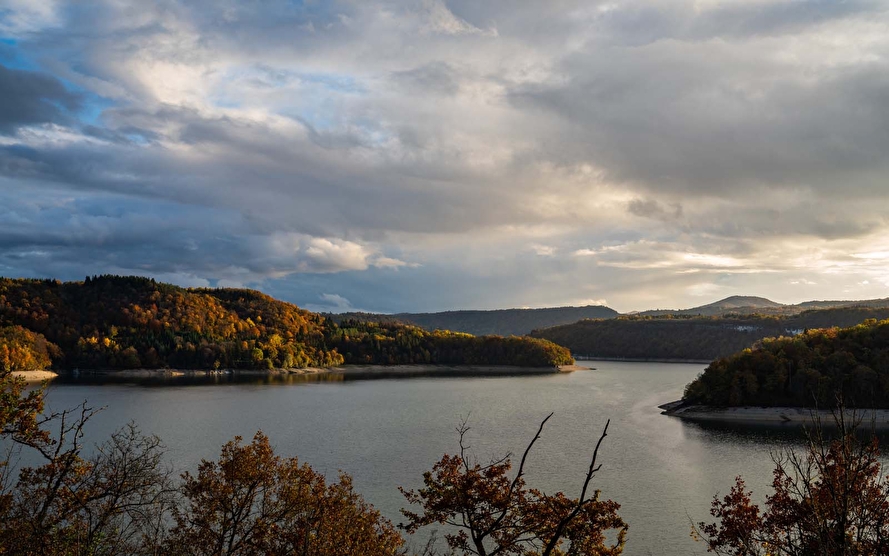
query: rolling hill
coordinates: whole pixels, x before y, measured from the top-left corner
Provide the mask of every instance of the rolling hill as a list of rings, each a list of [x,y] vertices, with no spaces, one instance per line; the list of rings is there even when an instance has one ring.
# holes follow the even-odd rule
[[[743,350],[712,362],[705,371],[685,388],[684,402],[712,406],[766,406],[831,408],[840,398],[848,407],[889,408],[889,320],[870,320],[855,326],[822,330],[811,330],[797,336],[765,340],[753,349]]]
[[[366,313],[345,313],[337,315],[327,315],[336,320],[353,319],[361,321],[398,322],[419,326],[427,330],[448,330],[476,335],[525,335],[536,329],[571,323],[584,319],[605,319],[617,317],[620,313],[604,306],[584,306],[532,309],[464,310],[430,313],[402,313],[389,315]]]
[[[791,315],[755,315],[703,316],[698,315],[628,316],[605,320],[586,320],[532,332],[530,336],[546,339],[568,348],[577,356],[612,358],[681,360],[709,360],[727,356],[750,346],[765,337],[794,336],[809,329],[854,326],[868,319],[889,319],[889,308],[861,307],[840,307],[828,309],[811,310]]]
[[[14,358],[35,360],[48,355],[54,367],[64,369],[122,369],[145,368],[212,369],[216,368],[269,370],[275,368],[326,367],[349,363],[372,364],[398,364],[501,365],[532,367],[552,366],[572,363],[568,350],[547,341],[529,338],[478,337],[453,332],[429,332],[413,325],[347,321],[341,326],[322,316],[249,289],[187,289],[141,277],[97,276],[78,282],[0,278],[0,363],[11,367]]]
[[[835,300],[809,301],[796,304],[782,304],[763,297],[734,295],[712,303],[686,309],[660,309],[643,311],[634,314],[641,316],[663,316],[668,315],[703,316],[748,315],[756,314],[788,316],[801,313],[808,310],[856,307],[869,307],[876,308],[889,307],[889,298],[866,300]]]

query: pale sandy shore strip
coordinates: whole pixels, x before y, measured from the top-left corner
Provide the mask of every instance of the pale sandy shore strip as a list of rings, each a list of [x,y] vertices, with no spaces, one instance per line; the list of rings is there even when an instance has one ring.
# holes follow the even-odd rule
[[[24,378],[26,382],[41,382],[45,380],[49,380],[57,377],[59,375],[55,372],[44,370],[38,371],[16,371],[11,374],[14,376]]]
[[[717,407],[697,405],[682,406],[680,402],[673,402],[658,407],[664,409],[663,414],[694,421],[766,423],[811,424],[816,418],[825,424],[833,423],[833,413],[828,410],[816,410],[808,408],[782,407],[759,407],[753,406],[731,407]],[[872,423],[881,428],[889,428],[889,410],[883,409],[862,409],[854,411],[854,416],[851,411],[847,411],[848,418],[854,418],[860,419],[863,425],[868,426]]]

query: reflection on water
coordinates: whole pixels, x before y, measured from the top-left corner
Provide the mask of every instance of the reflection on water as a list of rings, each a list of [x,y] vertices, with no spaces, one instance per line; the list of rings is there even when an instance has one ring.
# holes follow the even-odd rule
[[[265,377],[238,375],[165,377],[123,382],[106,376],[56,380],[49,388],[47,402],[52,409],[72,407],[86,399],[95,407],[107,407],[88,428],[89,441],[99,441],[132,419],[147,433],[158,434],[165,442],[171,462],[180,471],[195,469],[202,458],[216,458],[221,445],[237,434],[249,439],[259,428],[270,437],[279,454],[298,457],[321,472],[333,476],[341,469],[353,475],[356,489],[393,521],[398,522],[404,502],[397,487],[421,488],[422,474],[445,454],[456,449],[455,424],[468,415],[471,429],[468,441],[479,460],[522,451],[545,415],[556,412],[528,460],[527,484],[548,492],[563,491],[575,497],[604,421],[611,419],[609,434],[599,454],[603,465],[593,486],[621,504],[620,514],[630,525],[626,555],[683,556],[707,552],[689,537],[690,521],[708,520],[710,500],[718,492],[726,493],[737,475],[743,475],[759,502],[771,491],[772,451],[805,445],[801,427],[687,422],[662,415],[657,406],[680,397],[685,385],[703,369],[701,365],[604,362],[587,362],[598,369],[557,375],[356,380],[340,375],[288,375]]]
[[[687,421],[681,421],[684,427],[695,431],[696,436],[705,442],[753,443],[782,445],[805,446],[808,428],[800,423],[766,423],[754,421],[746,422]]]
[[[695,434],[704,442],[740,444],[746,443],[804,450],[808,444],[810,436],[817,436],[817,425],[798,422],[776,423],[766,423],[759,421],[739,422],[717,421],[681,421],[685,427],[695,430]],[[865,440],[876,436],[881,446],[889,446],[889,431],[884,428],[873,428],[867,421],[860,421],[855,429],[858,436]],[[839,427],[833,419],[825,418],[819,424],[822,436],[828,441],[839,437]]]
[[[287,374],[275,374],[271,375],[236,373],[209,373],[205,374],[189,373],[178,374],[161,373],[145,376],[129,376],[111,373],[92,374],[82,373],[77,375],[61,375],[53,380],[52,385],[69,385],[98,386],[120,384],[127,384],[139,386],[196,386],[219,385],[259,385],[343,382],[347,378],[342,374],[325,373]]]
[[[503,370],[496,367],[449,367],[416,365],[408,367],[366,367],[350,368],[346,372],[302,373],[281,373],[267,374],[247,371],[195,372],[161,372],[157,373],[101,372],[83,372],[61,375],[53,380],[53,384],[72,385],[90,385],[95,386],[115,384],[127,384],[143,386],[183,386],[232,384],[237,385],[305,384],[314,383],[333,383],[372,380],[384,380],[428,377],[441,378],[468,377],[472,378],[487,377],[521,377],[557,374],[550,371],[535,368],[531,370]]]

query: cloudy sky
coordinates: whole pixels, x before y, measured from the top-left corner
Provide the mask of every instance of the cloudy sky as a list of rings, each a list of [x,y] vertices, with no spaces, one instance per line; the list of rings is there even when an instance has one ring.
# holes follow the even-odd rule
[[[141,274],[184,285],[248,286],[317,310],[423,311],[605,303],[621,311],[698,305],[732,294],[763,295],[782,302],[889,297],[889,3],[863,0],[660,0],[612,2],[553,0],[278,1],[0,0],[0,275],[81,279],[89,273]]]

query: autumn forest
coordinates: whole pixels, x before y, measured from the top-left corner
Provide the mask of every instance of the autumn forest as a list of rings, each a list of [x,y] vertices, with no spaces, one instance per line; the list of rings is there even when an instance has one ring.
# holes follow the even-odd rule
[[[445,331],[429,332],[415,326],[387,323],[348,321],[339,323],[250,289],[186,289],[140,277],[95,276],[80,282],[62,282],[51,280],[0,279],[0,333],[4,338],[2,358],[7,368],[43,368],[47,362],[61,369],[123,369],[146,368],[218,369],[263,369],[337,366],[343,364],[404,364],[501,365],[540,367],[572,363],[569,351],[546,340],[514,337],[481,337]]]

